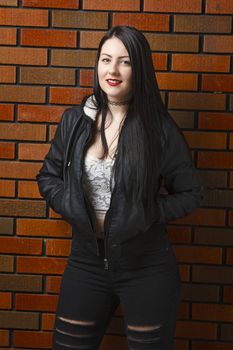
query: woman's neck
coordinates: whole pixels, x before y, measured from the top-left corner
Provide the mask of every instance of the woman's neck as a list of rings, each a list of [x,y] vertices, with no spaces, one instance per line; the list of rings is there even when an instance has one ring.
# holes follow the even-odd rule
[[[119,123],[125,118],[128,108],[128,104],[120,105],[116,105],[108,104],[108,106],[109,110],[114,122],[118,122]]]

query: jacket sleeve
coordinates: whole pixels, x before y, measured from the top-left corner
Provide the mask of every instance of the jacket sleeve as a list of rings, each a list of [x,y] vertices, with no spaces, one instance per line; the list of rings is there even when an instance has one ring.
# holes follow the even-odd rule
[[[165,187],[167,191],[167,194],[160,194],[157,201],[160,209],[160,218],[159,223],[164,224],[172,220],[182,217],[191,212],[200,205],[202,189],[188,146],[180,130],[172,119],[169,116],[166,121],[165,136],[166,140],[162,157],[161,176],[163,178]]]
[[[57,212],[60,213],[61,202],[63,195],[64,191],[63,174],[63,166],[65,153],[63,129],[64,130],[65,119],[66,111],[62,117],[60,122],[57,127],[54,138],[52,142],[49,150],[45,158],[42,166],[36,178],[41,196],[45,199],[48,205]]]

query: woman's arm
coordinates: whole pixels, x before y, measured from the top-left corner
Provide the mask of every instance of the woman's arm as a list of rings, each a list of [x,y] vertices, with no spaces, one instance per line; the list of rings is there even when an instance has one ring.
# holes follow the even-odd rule
[[[49,151],[45,157],[43,164],[36,178],[41,196],[45,199],[48,205],[57,212],[60,213],[61,201],[64,192],[63,175],[63,166],[65,153],[64,138],[64,129],[65,119],[66,113],[64,113],[60,122],[57,127],[54,138],[51,144]]]
[[[160,194],[157,200],[160,209],[161,215],[159,222],[162,223],[166,223],[172,220],[182,217],[191,212],[200,205],[202,194],[201,196],[202,189],[191,155],[186,142],[180,130],[170,116],[165,122],[165,130],[166,140],[163,155],[161,171],[161,175],[164,180],[165,187],[168,193],[166,194]]]

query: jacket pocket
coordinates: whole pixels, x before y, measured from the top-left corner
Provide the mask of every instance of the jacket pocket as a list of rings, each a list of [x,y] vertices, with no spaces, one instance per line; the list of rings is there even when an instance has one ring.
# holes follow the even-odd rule
[[[64,188],[62,185],[61,188],[57,190],[51,201],[51,206],[53,210],[59,214],[62,214],[62,206],[64,195]]]

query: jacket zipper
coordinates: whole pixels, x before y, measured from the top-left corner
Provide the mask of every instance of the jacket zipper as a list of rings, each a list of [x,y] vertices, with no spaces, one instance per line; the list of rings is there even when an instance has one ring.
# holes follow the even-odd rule
[[[89,222],[92,229],[93,233],[95,237],[96,250],[97,256],[100,256],[100,254],[96,236],[96,227],[95,220],[93,220],[92,210],[89,199],[88,198],[83,190],[82,183],[83,176],[84,158],[84,152],[85,148],[88,144],[91,139],[91,131],[86,139],[86,140],[82,150],[81,166],[81,170],[80,183],[81,181],[80,187],[82,188],[84,203],[87,209],[88,213]]]
[[[109,208],[105,216],[104,227],[105,236],[104,239],[105,254],[104,259],[104,266],[105,270],[109,270],[109,263],[107,251],[107,242],[109,233],[109,229],[108,231],[107,226],[109,227],[109,220],[110,214],[112,210],[112,202],[113,196],[116,190],[116,183],[112,192],[111,197]]]

